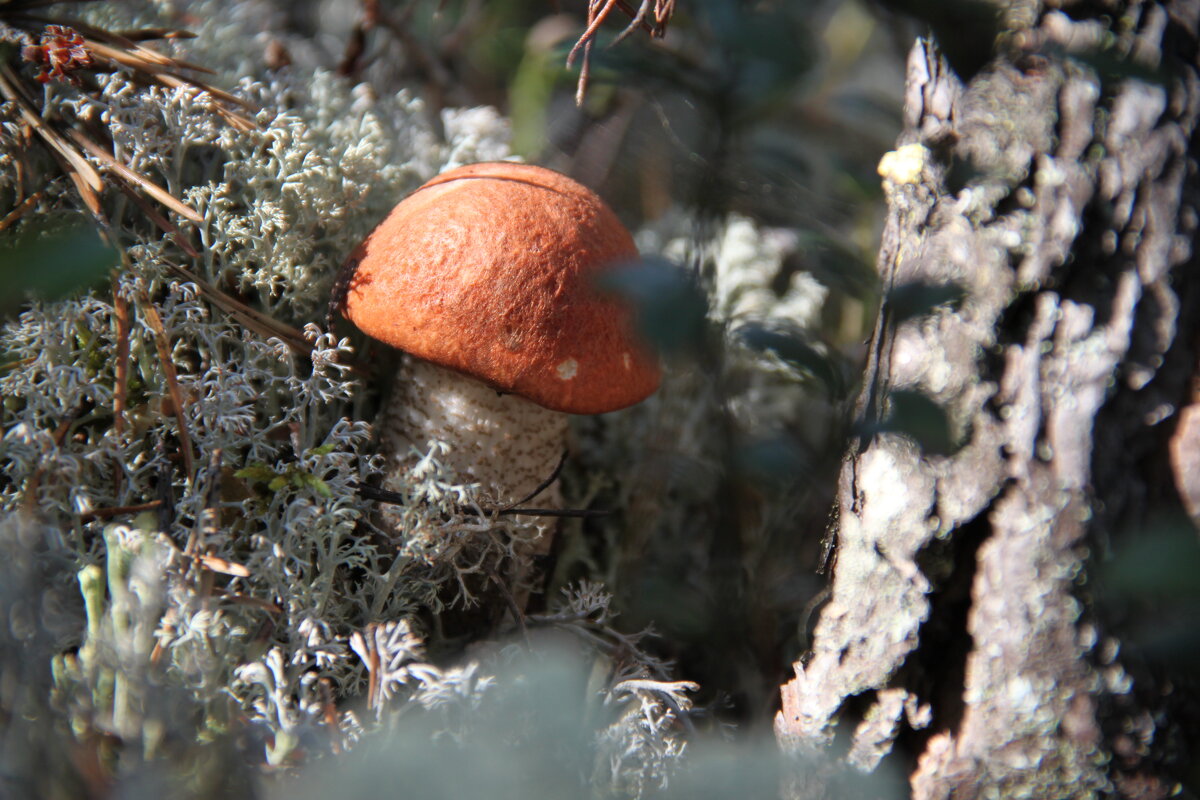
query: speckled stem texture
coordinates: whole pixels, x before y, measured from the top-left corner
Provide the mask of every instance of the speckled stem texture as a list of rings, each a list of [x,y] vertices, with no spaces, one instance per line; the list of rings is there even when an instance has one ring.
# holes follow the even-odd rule
[[[794,664],[795,677],[783,687],[776,732],[788,751],[821,754],[863,770],[908,776],[913,798],[1165,796],[1172,784],[1168,742],[1179,733],[1168,707],[1179,696],[1138,672],[1091,601],[1087,580],[1106,545],[1136,532],[1171,486],[1165,444],[1195,368],[1198,315],[1196,124],[1200,102],[1196,42],[1200,2],[1007,3],[1005,51],[964,85],[929,43],[918,42],[909,58],[904,131],[884,184],[890,208],[878,264],[885,292],[857,413],[867,429],[886,416],[894,391],[919,390],[945,408],[963,448],[948,456],[930,455],[899,435],[883,434],[855,441],[841,471],[831,592],[814,628],[811,650]],[[895,287],[915,282],[959,285],[966,293],[962,306],[898,320],[889,301]],[[1115,75],[1101,83],[1088,57],[1112,49],[1168,76],[1163,84]],[[797,775],[785,793],[795,797],[835,796],[819,770]]]
[[[477,498],[482,508],[504,508],[520,503],[522,508],[559,509],[562,503],[558,480],[531,496],[554,472],[567,448],[568,414],[548,410],[514,394],[503,394],[477,380],[406,355],[402,360],[382,424],[381,449],[392,466],[383,488],[403,491],[407,474],[437,441],[448,447],[435,458],[454,473],[454,481],[481,487]],[[505,565],[487,569],[481,584],[471,586],[483,618],[495,622],[515,607],[523,612],[541,580],[535,557],[549,553],[558,524],[554,518],[518,515],[506,518],[523,529],[521,537],[505,547],[511,559]],[[399,532],[403,526],[386,506],[381,511],[382,521]]]
[[[437,459],[452,470],[461,482],[481,485],[480,501],[502,507],[523,500],[553,473],[566,449],[568,415],[543,408],[514,394],[503,394],[476,380],[418,359],[404,358],[383,423],[383,449],[395,470],[388,482],[403,480],[403,474],[429,451],[431,441],[445,442],[450,448]],[[559,508],[561,501],[557,482],[526,502],[528,507]]]

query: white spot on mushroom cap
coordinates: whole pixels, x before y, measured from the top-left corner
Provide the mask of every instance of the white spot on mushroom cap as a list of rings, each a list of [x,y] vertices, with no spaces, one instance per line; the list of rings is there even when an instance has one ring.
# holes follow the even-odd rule
[[[578,368],[578,362],[572,358],[568,358],[556,366],[556,371],[560,380],[570,380],[577,374]]]
[[[626,370],[630,370],[632,367],[632,359],[630,354],[626,352],[622,354],[623,365]]]

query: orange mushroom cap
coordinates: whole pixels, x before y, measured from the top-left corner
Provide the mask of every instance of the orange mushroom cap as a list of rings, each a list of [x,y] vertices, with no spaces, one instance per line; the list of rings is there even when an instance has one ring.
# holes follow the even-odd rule
[[[605,413],[637,403],[655,391],[660,381],[659,362],[635,333],[631,311],[618,297],[598,290],[595,280],[607,269],[638,256],[632,237],[610,208],[592,191],[563,175],[541,167],[503,162],[471,164],[440,174],[403,200],[351,255],[343,268],[340,298],[334,298],[344,314],[367,335],[418,357],[526,398],[548,409],[579,414]]]

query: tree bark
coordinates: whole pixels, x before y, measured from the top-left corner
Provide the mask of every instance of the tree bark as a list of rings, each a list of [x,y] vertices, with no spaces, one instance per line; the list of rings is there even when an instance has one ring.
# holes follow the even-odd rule
[[[831,591],[814,629],[811,649],[795,663],[795,678],[785,685],[775,731],[787,751],[822,754],[864,772],[892,769],[905,775],[916,798],[1166,796],[1171,786],[1169,693],[1125,655],[1088,585],[1110,543],[1128,535],[1164,504],[1176,504],[1166,446],[1196,370],[1200,285],[1194,245],[1198,196],[1196,124],[1200,101],[1196,48],[1200,2],[1073,2],[1008,4],[999,55],[964,85],[929,42],[917,42],[908,64],[904,131],[896,151],[880,162],[889,209],[878,266],[885,291],[857,411],[863,433],[851,446],[841,471]],[[960,447],[950,455],[935,455],[882,425],[897,390],[922,392],[944,409]],[[897,309],[896,288],[913,283],[958,285],[964,292],[961,305],[907,318]],[[833,797],[828,783],[801,769],[786,794]]]

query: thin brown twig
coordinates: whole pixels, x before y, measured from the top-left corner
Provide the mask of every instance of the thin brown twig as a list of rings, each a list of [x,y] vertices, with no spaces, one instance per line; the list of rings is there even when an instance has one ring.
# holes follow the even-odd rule
[[[118,443],[122,443],[125,426],[125,416],[128,398],[128,385],[130,354],[130,341],[132,322],[127,299],[120,290],[118,278],[115,273],[112,277],[112,292],[116,330],[117,350],[115,368],[115,383],[113,395],[113,407],[114,419],[113,430]],[[114,463],[114,493],[119,493],[122,483],[123,472],[119,463]]]
[[[186,73],[212,73],[204,66],[162,53],[140,42],[152,39],[178,39],[192,36],[186,31],[154,28],[119,33],[72,19],[43,17],[31,12],[49,3],[13,3],[3,14],[6,25],[28,32],[38,44],[21,49],[21,58],[44,67],[37,80],[57,80],[83,86],[73,72],[82,69],[108,71],[130,68],[139,79],[173,89],[189,88],[213,98],[212,110],[232,127],[244,131],[258,128],[253,119],[242,111],[255,112],[254,104]],[[15,104],[28,131],[40,140],[73,184],[85,207],[103,221],[100,193],[114,185],[130,196],[155,225],[174,238],[188,255],[196,258],[196,251],[168,220],[127,189],[132,187],[196,225],[202,222],[198,213],[146,176],[137,173],[113,154],[111,148],[79,129],[65,129],[43,117],[33,86],[8,63],[0,65],[0,95]],[[69,63],[59,63],[46,56],[48,38],[65,36],[77,51]],[[0,221],[0,230],[16,221],[31,206],[28,200]],[[113,180],[107,183],[88,157],[96,159]]]
[[[116,332],[117,348],[115,371],[114,402],[114,431],[119,438],[123,434],[125,425],[125,414],[127,403],[132,320],[127,299],[119,289],[115,274],[112,283],[115,319],[117,324]]]
[[[20,86],[20,81],[9,65],[0,63],[0,93],[16,105],[22,117],[42,140],[75,185],[88,208],[98,216],[101,212],[98,194],[104,187],[103,180],[98,171],[74,148],[47,124]]]
[[[170,343],[158,311],[144,290],[139,297],[141,313],[154,334],[155,342],[168,390],[173,402],[186,478],[190,482],[194,480],[194,459],[182,391],[179,385],[177,375],[171,354]]]
[[[163,40],[192,39],[196,38],[197,34],[183,29],[149,28],[136,29],[138,30],[111,32],[115,35],[131,41]]]
[[[549,487],[560,475],[565,465],[568,453],[564,451],[557,464],[548,477],[541,482],[536,488],[525,496],[506,507],[506,509],[516,508],[538,496],[543,491]]]
[[[195,224],[201,224],[204,220],[196,211],[183,203],[165,190],[119,161],[109,152],[76,129],[68,129],[67,134],[76,145],[93,156],[121,178],[139,188],[163,205]]]
[[[322,676],[318,682],[322,706],[323,719],[327,728],[331,731],[330,742],[331,751],[335,755],[340,755],[342,751],[341,740],[340,742],[341,733],[332,681],[328,676]]]
[[[577,85],[575,100],[577,106],[582,106],[586,94],[586,90],[590,79],[590,58],[592,47],[592,42],[588,41],[585,45],[583,51],[583,58],[580,70],[580,74]]]
[[[58,163],[61,171],[69,177],[84,204],[96,220],[103,220],[104,216],[98,192],[87,181],[86,176],[80,174],[72,160],[67,158],[54,146],[49,146],[48,149],[51,155]]]
[[[580,50],[589,45],[594,39],[600,27],[617,4],[617,0],[591,0],[589,4],[588,25],[584,32],[567,56],[567,65],[572,66]],[[602,1],[604,6],[599,6]]]
[[[32,147],[35,135],[31,127],[27,121],[21,124],[13,143],[17,145],[14,155],[13,171],[19,197],[24,197],[31,169],[27,162],[27,153]]]
[[[89,510],[81,513],[79,519],[82,524],[96,520],[112,519],[113,517],[137,513],[158,508],[162,505],[162,500],[154,500],[148,502],[123,506],[109,507]]]
[[[0,231],[5,230],[26,214],[43,196],[45,192],[39,191],[28,196],[11,211],[0,220]]]
[[[200,259],[200,253],[190,243],[183,232],[155,209],[148,201],[130,187],[124,184],[118,184],[119,190],[138,207],[147,217],[154,224],[168,236],[189,256],[196,259]]]
[[[654,0],[654,20],[653,25],[646,20],[650,7],[650,0],[643,0],[638,9],[633,9],[626,0],[617,0],[619,8],[625,13],[632,18],[631,23],[616,38],[613,43],[619,43],[639,27],[645,29],[652,38],[662,38],[665,34],[667,25],[674,12],[676,0]]]
[[[164,86],[175,89],[187,86],[206,93],[223,103],[240,107],[248,111],[256,110],[252,103],[202,81],[182,74],[178,70],[210,71],[199,66],[175,60],[129,41],[134,50],[129,50],[87,38],[85,44],[91,54],[107,60],[142,72]],[[253,121],[237,112],[217,104],[215,111],[236,120],[248,130],[258,127]]]
[[[67,131],[69,141],[52,128],[41,116],[31,101],[20,88],[18,79],[7,65],[0,65],[0,93],[15,103],[31,128],[46,144],[63,169],[71,178],[85,203],[94,214],[101,215],[101,209],[98,194],[105,186],[102,175],[84,158],[83,151],[88,152],[124,181],[137,187],[186,219],[197,224],[203,222],[199,214],[153,182],[132,170],[80,131],[73,129]],[[163,217],[154,213],[152,220],[168,233],[178,234],[178,230]],[[144,212],[148,210],[144,204],[138,203]]]
[[[29,26],[57,26],[69,28],[83,35],[88,52],[113,60],[128,59],[119,63],[145,70],[144,64],[175,70],[187,70],[214,75],[214,70],[195,63],[179,59],[142,45],[141,41],[157,38],[194,38],[194,34],[184,31],[151,28],[128,32],[117,32],[90,25],[77,19],[62,17],[47,17],[31,14],[23,14],[7,17],[12,22]],[[236,99],[231,101],[240,104],[245,102]],[[111,51],[115,51],[116,59]],[[170,35],[155,35],[165,33]]]
[[[665,36],[666,29],[675,8],[675,0],[643,0],[636,9],[626,0],[589,0],[587,26],[568,55],[566,62],[568,67],[572,66],[578,56],[582,53],[579,77],[576,92],[576,105],[582,105],[590,77],[590,58],[593,45],[601,27],[615,8],[629,16],[631,21],[612,42],[610,47],[622,41],[639,28],[644,29],[652,39]],[[648,18],[653,7],[653,23]]]
[[[249,569],[240,563],[230,561],[211,554],[200,554],[197,559],[202,567],[210,571],[235,577],[249,577],[251,573]]]
[[[23,489],[22,503],[27,511],[32,514],[37,506],[36,495],[42,478],[45,474],[48,467],[48,461],[42,461],[33,472]],[[52,435],[52,440],[56,448],[61,447],[71,427],[83,414],[87,406],[86,403],[69,412],[63,419],[62,419]]]
[[[366,52],[367,37],[369,33],[375,26],[379,18],[379,0],[361,0],[362,15],[351,33],[341,60],[336,69],[337,74],[345,76],[355,77],[359,75],[363,65],[363,58]]]
[[[353,633],[350,641],[351,647],[364,663],[368,674],[368,708],[378,713],[382,686],[382,675],[380,671],[380,658],[377,639],[382,626],[378,623],[369,623],[364,630]]]
[[[212,303],[246,327],[267,338],[278,338],[297,354],[307,356],[311,355],[311,346],[301,331],[254,309],[202,279],[197,275],[183,266],[166,261],[162,262],[172,274],[195,285],[200,293],[207,297]]]
[[[38,359],[35,355],[27,358],[21,359],[0,364],[0,376],[12,371],[29,365],[33,363]]]

